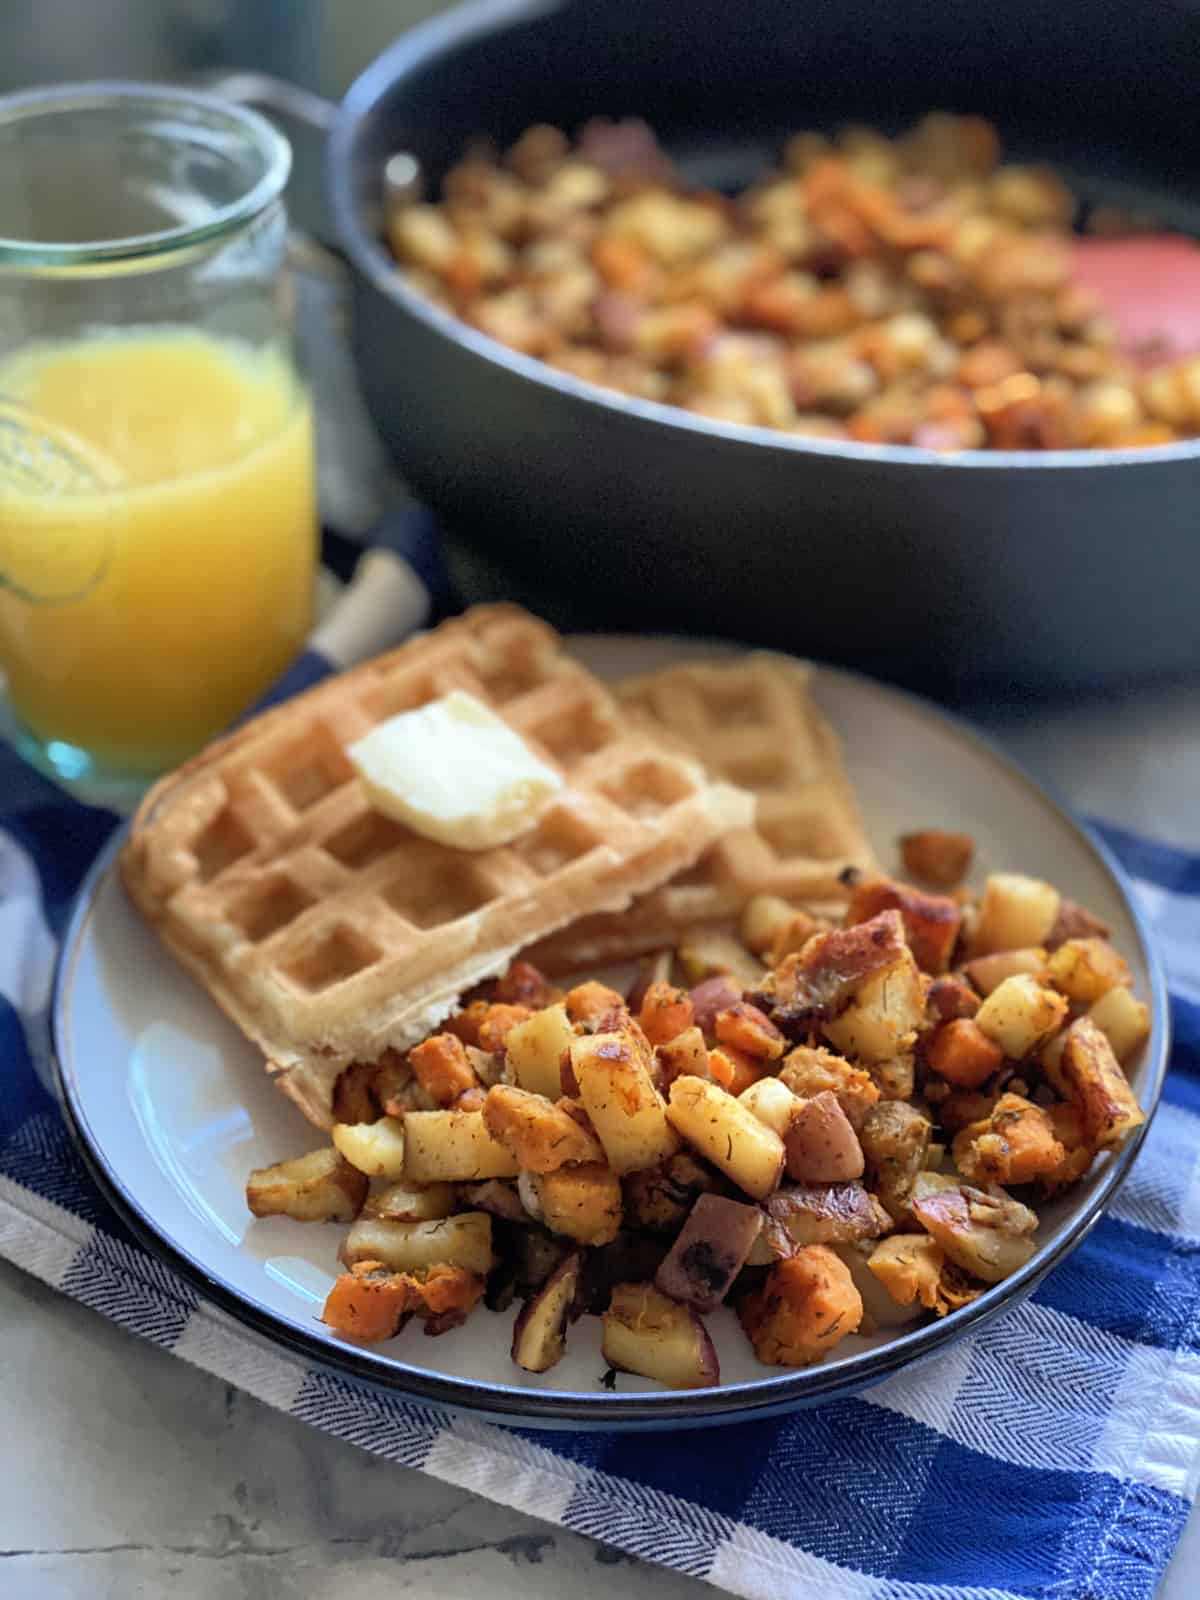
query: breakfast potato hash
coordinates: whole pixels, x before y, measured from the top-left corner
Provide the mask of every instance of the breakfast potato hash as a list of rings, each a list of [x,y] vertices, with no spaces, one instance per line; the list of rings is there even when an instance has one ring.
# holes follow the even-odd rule
[[[1115,1151],[1145,1119],[1123,1069],[1150,1033],[1149,1014],[1104,926],[1046,882],[1007,872],[989,876],[978,900],[955,887],[944,850],[914,850],[911,836],[903,851],[910,866],[927,863],[938,892],[876,876],[856,881],[840,927],[772,898],[746,908],[742,921],[770,966],[727,937],[690,940],[688,966],[667,952],[653,958],[628,994],[591,979],[563,991],[522,961],[406,1054],[346,1069],[331,1146],[251,1174],[246,1197],[254,1214],[351,1223],[323,1319],[342,1336],[390,1340],[414,1314],[433,1335],[461,1324],[480,1303],[496,1314],[518,1305],[510,1344],[517,1367],[543,1373],[562,1357],[572,1322],[584,1313],[602,1318],[605,1361],[679,1389],[719,1383],[718,1359],[702,1318],[729,1304],[762,1364],[798,1368],[821,1360],[849,1334],[948,1314],[1021,1268],[1034,1253],[1039,1203],[1081,1179],[1099,1151]]]
[[[800,132],[786,143],[780,164],[734,196],[688,186],[643,122],[592,119],[573,140],[552,126],[531,127],[503,154],[481,140],[447,173],[436,201],[407,191],[393,196],[385,234],[404,278],[420,293],[491,337],[580,380],[729,423],[769,428],[793,435],[938,450],[1143,447],[1200,433],[1200,357],[1122,351],[1113,322],[1079,275],[1071,228],[1080,207],[1050,167],[1002,162],[997,130],[981,117],[931,114],[897,139],[857,125],[834,136]]]

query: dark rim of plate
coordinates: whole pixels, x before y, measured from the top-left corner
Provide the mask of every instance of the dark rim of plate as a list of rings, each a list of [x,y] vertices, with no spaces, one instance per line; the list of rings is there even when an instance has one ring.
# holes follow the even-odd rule
[[[97,1186],[137,1239],[209,1300],[246,1328],[316,1366],[383,1391],[486,1420],[539,1427],[605,1430],[701,1426],[773,1416],[854,1393],[937,1351],[1028,1296],[1046,1274],[1086,1237],[1125,1179],[1157,1112],[1168,1062],[1170,1031],[1165,975],[1125,875],[1105,845],[1074,819],[1046,788],[964,722],[916,696],[849,671],[818,664],[819,675],[844,679],[895,699],[1016,777],[1092,854],[1110,877],[1137,931],[1149,977],[1152,1023],[1143,1100],[1148,1119],[1107,1166],[1081,1210],[1022,1269],[963,1308],[895,1337],[877,1348],[778,1376],[701,1390],[630,1393],[538,1390],[453,1377],[306,1329],[212,1272],[199,1259],[172,1241],[142,1208],[94,1138],[60,1044],[74,958],[100,886],[112,869],[129,830],[122,826],[96,860],[80,888],[63,936],[55,970],[49,1019],[53,1062],[69,1129]]]

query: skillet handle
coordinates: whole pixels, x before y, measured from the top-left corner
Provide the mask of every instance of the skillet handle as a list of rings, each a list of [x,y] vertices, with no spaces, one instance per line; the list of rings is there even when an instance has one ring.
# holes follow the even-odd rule
[[[311,91],[287,80],[257,71],[241,70],[218,70],[196,76],[196,85],[234,103],[258,107],[282,116],[293,117],[317,133],[329,133],[335,122],[338,108],[334,103]]]

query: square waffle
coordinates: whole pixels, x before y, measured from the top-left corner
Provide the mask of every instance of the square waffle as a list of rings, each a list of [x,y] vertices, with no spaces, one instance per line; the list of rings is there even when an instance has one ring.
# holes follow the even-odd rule
[[[329,1124],[335,1079],[350,1061],[373,1061],[390,1045],[401,1049],[434,1028],[464,990],[505,968],[515,952],[581,914],[618,910],[694,861],[716,839],[752,816],[753,798],[730,785],[710,782],[699,764],[631,725],[608,689],[564,654],[554,630],[512,606],[476,609],[249,722],[160,782],[141,804],[120,860],[129,895],[175,954],[264,1053],[281,1086],[317,1125]],[[372,809],[344,751],[376,723],[462,687],[491,705],[567,782],[529,833],[506,847],[468,853],[429,841]]]
[[[756,795],[754,822],[724,835],[687,869],[656,890],[640,897],[627,912],[583,917],[529,952],[532,960],[558,971],[624,958],[676,944],[690,926],[729,921],[755,893],[773,893],[798,906],[839,915],[848,893],[838,876],[848,867],[871,868],[873,857],[841,759],[838,739],[811,702],[808,665],[770,652],[756,652],[730,664],[689,663],[625,681],[616,693],[633,720],[657,737],[661,748],[674,747],[699,759],[713,777],[726,779]]]

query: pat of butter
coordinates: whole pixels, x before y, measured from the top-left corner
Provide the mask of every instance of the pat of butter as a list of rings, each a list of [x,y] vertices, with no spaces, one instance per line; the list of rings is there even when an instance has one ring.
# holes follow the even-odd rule
[[[429,838],[462,850],[482,850],[506,844],[530,829],[548,799],[564,786],[559,774],[535,756],[518,734],[473,695],[456,690],[418,709],[389,718],[347,749],[347,755],[363,783],[374,808]]]

